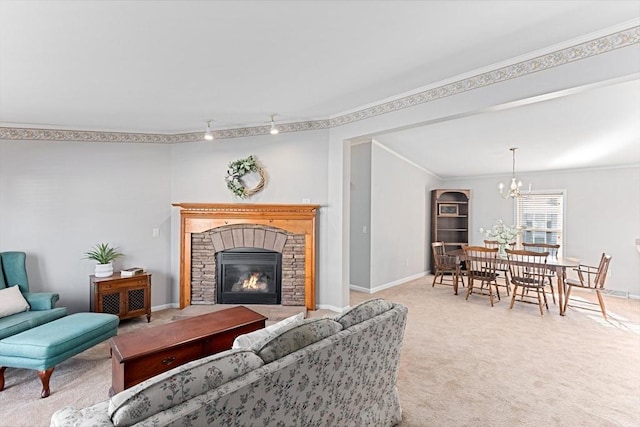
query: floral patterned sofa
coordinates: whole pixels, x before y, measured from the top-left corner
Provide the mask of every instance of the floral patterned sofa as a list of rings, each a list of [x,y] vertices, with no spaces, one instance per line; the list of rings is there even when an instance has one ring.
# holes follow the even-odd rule
[[[407,314],[407,307],[380,299],[373,299],[350,308],[334,318],[308,319],[288,324],[247,348],[232,349],[188,363],[143,382],[114,396],[110,399],[80,410],[68,407],[59,410],[52,415],[51,426],[237,426],[263,425],[284,426],[391,426],[401,424],[401,410],[396,387],[400,354]]]

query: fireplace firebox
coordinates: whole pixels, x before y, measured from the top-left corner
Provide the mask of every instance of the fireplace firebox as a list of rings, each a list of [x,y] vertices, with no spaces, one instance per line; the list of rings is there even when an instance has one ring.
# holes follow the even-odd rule
[[[278,252],[255,248],[236,248],[219,252],[216,257],[217,269],[217,283],[216,296],[218,304],[281,304],[281,287],[282,255]]]

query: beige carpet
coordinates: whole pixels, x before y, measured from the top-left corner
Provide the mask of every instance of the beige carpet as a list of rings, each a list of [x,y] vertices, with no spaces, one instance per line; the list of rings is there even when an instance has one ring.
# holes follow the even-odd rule
[[[611,320],[605,322],[599,313],[570,308],[566,317],[559,317],[556,305],[541,317],[536,306],[519,303],[510,311],[506,298],[491,308],[487,297],[473,296],[466,302],[463,295],[453,296],[450,286],[431,287],[431,276],[372,295],[351,292],[351,304],[375,297],[383,297],[409,306],[409,317],[402,350],[399,384],[404,426],[640,426],[640,301],[605,297]],[[52,412],[66,405],[84,407],[105,399],[110,385],[110,363],[107,344],[103,343],[58,365],[51,379],[52,395],[46,399],[39,399],[40,385],[34,371],[7,368],[5,388],[0,394],[0,427],[47,426]],[[151,327],[206,309],[197,307],[185,311],[169,310],[154,313]],[[122,322],[120,333],[147,327],[144,317]],[[313,318],[330,314],[326,309],[307,313]],[[576,296],[594,300],[592,295],[575,292]]]

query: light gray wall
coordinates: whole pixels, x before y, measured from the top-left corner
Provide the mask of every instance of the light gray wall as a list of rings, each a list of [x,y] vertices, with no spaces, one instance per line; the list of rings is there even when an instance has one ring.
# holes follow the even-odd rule
[[[171,213],[169,190],[170,149],[166,145],[29,141],[11,141],[1,140],[0,145],[0,251],[23,251],[27,253],[27,267],[31,290],[59,292],[61,300],[58,305],[68,307],[70,312],[89,311],[89,275],[93,274],[95,262],[83,259],[84,253],[97,243],[106,242],[118,247],[126,255],[115,262],[115,269],[140,266],[152,273],[152,306],[170,303],[169,275],[170,217]],[[152,237],[153,228],[159,228],[160,237]]]
[[[619,168],[527,174],[516,174],[526,184],[531,182],[533,191],[566,190],[564,255],[579,258],[588,265],[597,265],[602,251],[612,255],[610,274],[605,287],[617,294],[640,297],[640,255],[635,247],[635,239],[640,238],[640,167]],[[500,181],[507,182],[508,176],[444,181],[446,186],[452,188],[471,188],[470,240],[472,244],[481,244],[484,237],[477,229],[490,226],[499,218],[514,224],[513,200],[503,200],[498,194],[497,186]]]
[[[153,305],[178,301],[177,274],[179,212],[168,207],[170,202],[222,202],[234,200],[225,188],[223,178],[227,162],[253,153],[260,157],[273,179],[266,190],[250,202],[294,203],[304,198],[323,205],[320,214],[319,288],[317,298],[320,308],[340,308],[349,304],[350,234],[350,145],[352,140],[421,124],[442,118],[481,110],[534,96],[637,73],[637,46],[629,46],[493,84],[481,86],[383,114],[372,114],[324,131],[301,132],[271,136],[166,146],[127,144],[89,144],[48,142],[0,141],[0,250],[10,250],[18,246],[27,248],[33,256],[46,257],[46,268],[39,263],[31,269],[34,277],[48,277],[64,283],[52,285],[72,289],[76,308],[86,303],[82,279],[92,269],[88,261],[77,261],[90,246],[103,239],[119,245],[132,257],[122,261],[154,270]],[[622,256],[620,267],[633,270],[626,285],[615,279],[616,286],[638,288],[638,259],[632,258],[614,253],[612,278],[619,274],[615,263]],[[392,283],[412,272],[399,270],[372,278],[372,283]],[[38,184],[29,180],[40,181],[49,192],[67,197],[69,202],[63,207],[36,188]],[[20,190],[4,190],[20,181],[27,182],[26,200],[21,200]],[[637,210],[634,227],[625,216],[625,232],[636,230],[629,238],[637,238]],[[492,220],[496,214],[471,220],[474,228]],[[149,242],[150,228],[161,228],[161,238]],[[166,192],[148,193],[150,186],[155,190],[171,185],[168,198]],[[171,235],[170,250],[162,251],[166,246],[164,229]],[[50,221],[62,231],[49,235]],[[66,193],[55,185],[83,190]],[[396,181],[383,174],[381,178],[386,185]],[[627,201],[627,194],[616,200],[614,207]],[[625,188],[638,191],[637,179],[634,187],[623,181]],[[43,211],[27,214],[34,206],[42,207]],[[109,153],[102,162],[95,153]],[[94,195],[94,189],[103,189],[100,199]],[[171,288],[162,282],[171,274]],[[475,188],[468,184],[451,184],[455,187]],[[105,184],[105,174],[109,174],[113,184]],[[50,264],[51,260],[63,261],[61,266]],[[601,209],[602,205],[592,204],[589,209]],[[131,201],[130,206],[121,207],[123,201]],[[76,231],[69,244],[70,229]],[[153,249],[138,253],[138,247]],[[426,214],[420,222],[424,224],[429,220]],[[126,190],[135,196],[122,196]],[[69,216],[59,213],[68,209]],[[146,254],[154,254],[148,262]],[[400,264],[408,260],[397,258]],[[31,232],[32,227],[42,234]],[[637,201],[637,193],[630,198]],[[372,215],[372,229],[376,225]]]
[[[323,130],[231,139],[218,141],[175,144],[171,146],[171,203],[282,203],[299,204],[309,198],[310,203],[321,205],[318,221],[318,245],[317,304],[323,306],[330,297],[331,287],[326,281],[327,257],[326,241],[329,230],[326,223],[327,197],[327,179],[328,131]],[[226,187],[225,177],[229,162],[254,154],[267,174],[267,183],[264,190],[247,200],[237,199]],[[175,231],[171,237],[171,269],[174,280],[172,301],[179,302],[179,208],[172,208],[172,224]]]
[[[371,142],[355,144],[351,148],[351,170],[350,195],[351,199],[350,206],[350,285],[360,288],[370,289],[371,249],[370,231],[371,227]]]
[[[440,185],[439,180],[429,173],[393,153],[374,141],[372,145],[371,170],[371,290],[380,290],[426,274],[428,268],[429,242],[430,201],[428,196],[431,189],[436,188]]]

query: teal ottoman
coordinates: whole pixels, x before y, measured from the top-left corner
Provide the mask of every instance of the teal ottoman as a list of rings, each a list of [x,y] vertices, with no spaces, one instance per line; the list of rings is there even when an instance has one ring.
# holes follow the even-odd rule
[[[31,369],[37,370],[42,383],[41,397],[48,397],[50,393],[49,381],[55,365],[117,334],[119,319],[116,315],[101,313],[76,313],[58,319],[23,332],[0,340],[0,391],[4,390],[4,370],[8,367]]]

